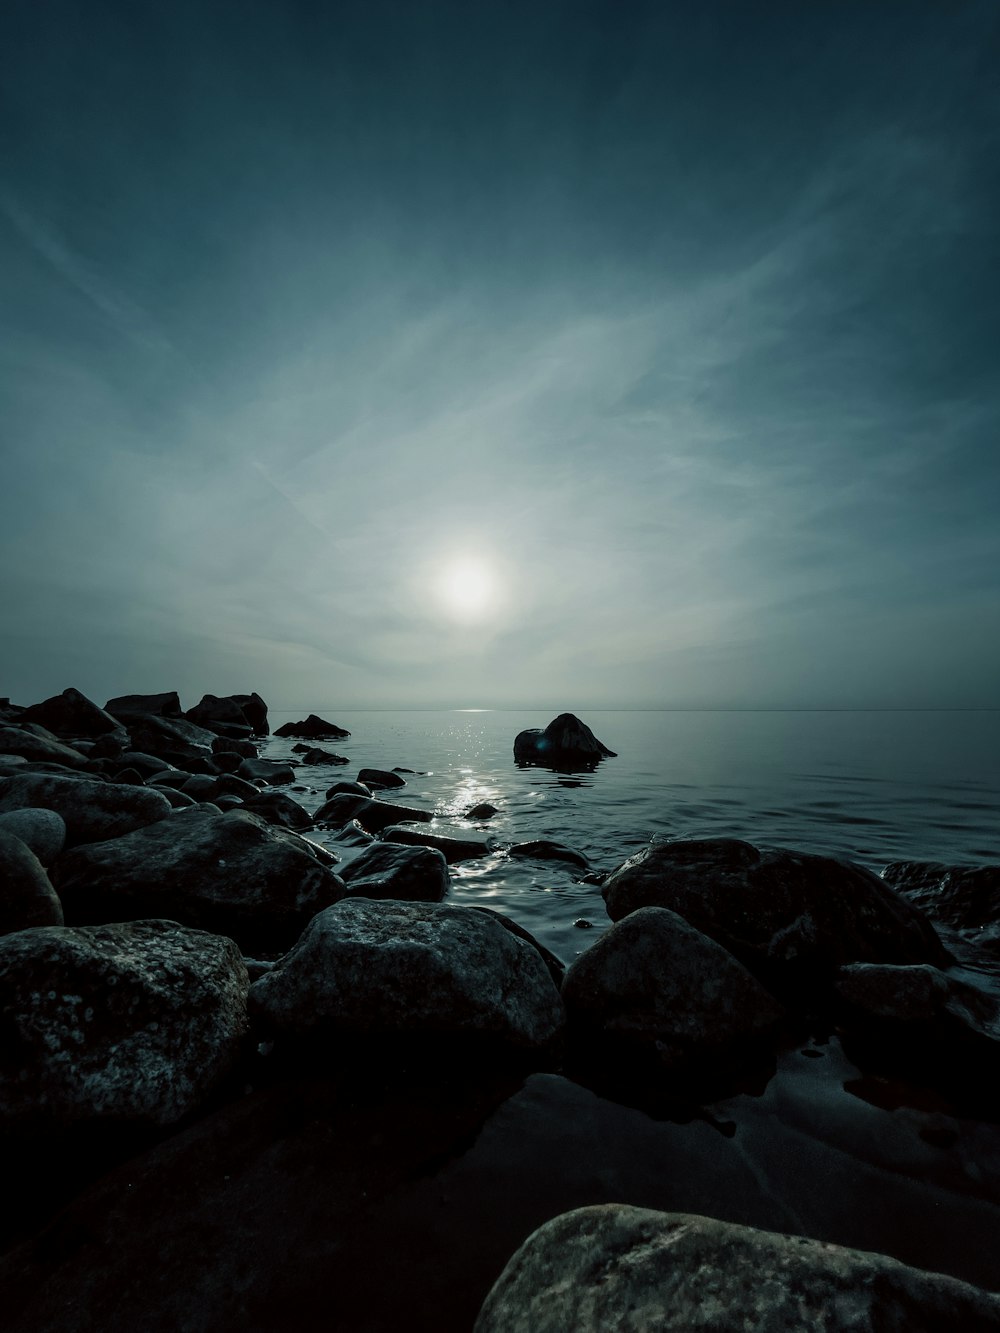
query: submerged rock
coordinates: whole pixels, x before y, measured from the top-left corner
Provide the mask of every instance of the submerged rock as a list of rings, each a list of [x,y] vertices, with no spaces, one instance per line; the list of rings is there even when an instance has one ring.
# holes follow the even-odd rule
[[[293,751],[300,755],[298,762],[307,765],[345,765],[349,763],[349,759],[318,747],[312,747],[305,744],[293,747]]]
[[[395,772],[371,768],[362,768],[357,775],[357,782],[370,787],[375,786],[385,788],[400,788],[406,785],[405,779]]]
[[[21,839],[0,827],[0,936],[37,926],[60,925],[64,922],[61,903],[39,859]]]
[[[520,762],[552,767],[567,765],[595,765],[602,757],[616,757],[615,753],[596,738],[590,728],[571,713],[563,713],[556,718],[544,729],[528,729],[518,734],[514,742],[514,756]]]
[[[171,806],[163,794],[147,788],[109,783],[88,778],[46,773],[27,773],[0,779],[0,812],[31,808],[39,808],[55,811],[65,822],[67,842],[71,845],[115,838],[162,819],[170,814]]]
[[[356,820],[366,831],[376,834],[398,822],[430,822],[433,818],[433,812],[379,800],[346,794],[340,794],[325,802],[315,814],[316,823],[326,823],[334,827],[340,827]]]
[[[815,992],[826,986],[838,966],[851,962],[929,963],[946,967],[951,959],[928,919],[869,870],[845,861],[778,848],[760,849],[740,840],[716,839],[653,842],[609,875],[602,888],[609,915],[616,922],[643,906],[667,907],[721,944],[772,987]]]
[[[467,839],[427,832],[401,824],[386,826],[381,835],[385,842],[404,844],[437,849],[445,858],[449,864],[469,859],[479,858],[490,854],[493,849],[486,841],[475,839]]]
[[[549,1046],[562,1027],[563,1011],[559,994],[538,952],[483,913],[453,905],[347,899],[315,917],[294,948],[251,989],[251,1004],[268,1031],[326,1042],[333,1035],[457,1037],[478,1036],[525,1049]]]
[[[506,850],[510,857],[521,858],[564,861],[584,870],[589,869],[590,862],[583,854],[563,844],[548,840],[542,839],[513,845]]]
[[[195,1108],[230,1071],[241,1051],[247,1029],[246,1004],[249,981],[239,950],[231,940],[184,928],[171,921],[145,921],[77,929],[55,926],[23,931],[0,940],[0,1003],[9,1037],[0,1047],[0,1120],[10,1129],[100,1121],[170,1125]]]
[[[610,1328],[625,1333],[691,1333],[695,1330],[745,1330],[749,1333],[776,1333],[781,1330],[823,1330],[827,1333],[857,1333],[861,1330],[897,1330],[902,1333],[937,1333],[952,1328],[972,1333],[1000,1330],[1000,1298],[955,1279],[911,1268],[885,1256],[687,1214],[658,1212],[615,1203],[581,1208],[552,1219],[528,1237],[509,1262],[485,1300],[474,1333],[603,1333]]]
[[[444,898],[451,884],[446,859],[440,850],[431,847],[411,846],[385,842],[371,842],[364,851],[342,867],[340,874],[346,885],[348,897],[436,902]]]
[[[305,720],[297,722],[287,722],[273,732],[275,736],[286,738],[290,737],[313,740],[330,739],[341,739],[351,736],[349,731],[323,719],[311,713]]]
[[[263,759],[244,759],[237,770],[237,775],[250,781],[261,780],[270,785],[286,785],[295,781],[295,773],[290,764],[282,762]]]

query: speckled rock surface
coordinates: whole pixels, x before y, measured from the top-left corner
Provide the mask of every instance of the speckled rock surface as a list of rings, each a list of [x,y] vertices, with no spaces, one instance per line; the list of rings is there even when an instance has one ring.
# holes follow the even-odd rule
[[[233,1066],[245,1037],[248,978],[239,950],[231,940],[184,928],[171,921],[145,921],[77,929],[54,926],[22,931],[0,939],[0,1014],[5,1038],[0,1047],[0,1118],[9,1127],[20,1128],[110,1120],[168,1126],[196,1107]]]
[[[547,1223],[532,1234],[511,1259],[485,1301],[475,1326],[475,1333],[600,1333],[613,1329],[625,1333],[695,1333],[699,1330],[729,1333],[937,1333],[952,1329],[980,1333],[1000,1328],[1000,1298],[948,1277],[911,1268],[885,1256],[680,1213],[663,1213],[615,1204],[576,1209]]]
[[[441,851],[434,848],[376,841],[345,865],[340,873],[346,883],[348,896],[378,899],[436,902],[444,898],[450,885],[447,862]]]
[[[68,844],[89,843],[118,837],[162,819],[170,814],[171,804],[162,794],[151,789],[47,773],[27,773],[0,779],[0,812],[30,808],[41,808],[55,811],[64,820]]]

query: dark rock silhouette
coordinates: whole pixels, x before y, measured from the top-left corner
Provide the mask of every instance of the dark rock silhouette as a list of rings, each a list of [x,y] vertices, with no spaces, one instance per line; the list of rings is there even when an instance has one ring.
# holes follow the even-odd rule
[[[286,723],[273,731],[275,736],[286,738],[290,737],[315,740],[324,739],[341,739],[350,736],[350,732],[311,713],[304,721]]]
[[[532,764],[556,768],[568,766],[595,766],[603,757],[616,757],[615,753],[598,740],[590,729],[573,714],[565,713],[555,718],[545,729],[528,729],[518,734],[514,742],[514,754],[519,763]]]

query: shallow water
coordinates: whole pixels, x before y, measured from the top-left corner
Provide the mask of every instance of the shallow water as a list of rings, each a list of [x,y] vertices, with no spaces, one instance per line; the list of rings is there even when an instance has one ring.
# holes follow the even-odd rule
[[[497,848],[542,837],[561,842],[586,855],[596,870],[610,870],[654,836],[729,836],[854,859],[878,871],[890,860],[913,859],[960,863],[1000,863],[1000,712],[587,712],[583,719],[618,757],[602,761],[594,771],[569,774],[515,764],[512,743],[520,729],[546,726],[552,714],[502,711],[363,712],[314,707],[270,710],[272,728],[313,712],[352,731],[349,739],[319,744],[350,759],[349,765],[302,767],[294,797],[313,812],[333,782],[355,777],[360,767],[407,767],[406,784],[386,798],[437,812],[433,830],[494,839]],[[594,930],[574,925],[580,919],[599,929],[608,924],[599,888],[579,882],[580,870],[561,862],[509,858],[500,850],[488,857],[452,866],[453,900],[484,902],[517,919],[567,962],[594,940]],[[483,800],[499,807],[493,819],[471,824],[462,813]],[[293,742],[272,738],[262,754],[290,758]],[[313,835],[346,856],[330,830]]]

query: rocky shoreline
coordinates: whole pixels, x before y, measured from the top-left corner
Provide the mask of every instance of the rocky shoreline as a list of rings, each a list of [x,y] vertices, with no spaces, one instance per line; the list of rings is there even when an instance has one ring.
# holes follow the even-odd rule
[[[999,1280],[988,1235],[1000,1219],[999,871],[899,862],[881,876],[843,861],[729,839],[655,841],[598,881],[613,925],[567,969],[518,923],[486,908],[449,903],[449,864],[488,849],[483,839],[436,834],[430,812],[397,801],[400,773],[368,769],[333,785],[314,817],[285,792],[300,766],[344,763],[334,747],[350,733],[315,715],[280,729],[297,743],[292,764],[259,757],[269,718],[260,695],[207,696],[184,714],[176,694],[129,696],[98,705],[73,690],[25,709],[0,700],[0,1105],[8,1195],[0,1289],[9,1329],[160,1328],[472,1328],[525,1328],[1000,1328]],[[515,762],[588,767],[615,756],[577,719],[563,714],[547,729],[515,738]],[[820,1058],[834,1081],[866,1080],[870,1096],[847,1127],[815,1093]],[[356,853],[346,860],[307,835],[321,823]],[[870,1106],[882,1096],[906,1110],[894,1119]],[[523,844],[573,863],[573,848]]]

